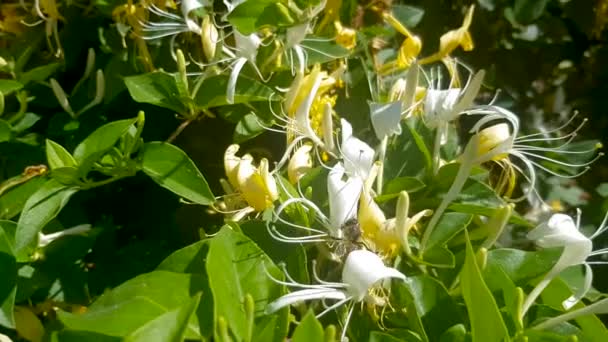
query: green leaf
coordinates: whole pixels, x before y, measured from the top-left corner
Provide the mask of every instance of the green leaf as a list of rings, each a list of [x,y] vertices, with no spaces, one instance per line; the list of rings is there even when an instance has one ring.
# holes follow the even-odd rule
[[[10,141],[12,136],[12,130],[11,125],[7,122],[3,120],[0,119],[0,143]]]
[[[58,311],[58,317],[67,329],[92,332],[112,336],[123,337],[128,336],[141,328],[140,334],[147,334],[163,323],[174,321],[186,312],[191,312],[190,307],[193,303],[193,298],[202,291],[207,280],[204,276],[193,274],[185,274],[163,271],[154,271],[136,277],[99,297],[84,314],[75,314],[62,311]],[[187,323],[186,338],[201,338],[199,326],[194,318]],[[182,328],[178,326],[173,332]]]
[[[422,20],[425,11],[421,8],[407,5],[396,4],[392,6],[392,11],[395,18],[400,22],[407,28],[412,28],[416,26]]]
[[[19,82],[14,80],[4,79],[0,79],[0,93],[1,93],[6,96],[7,95],[11,94],[12,92],[20,90],[23,86],[23,84]]]
[[[179,88],[177,74],[172,74],[161,71],[157,71],[145,74],[125,77],[125,83],[132,98],[136,101],[142,103],[147,103],[172,110],[179,114],[183,114],[187,112],[189,107],[185,105],[188,98],[184,90]]]
[[[13,244],[13,237],[10,232],[16,230],[16,223],[9,221],[0,221],[0,270],[2,270],[2,277],[0,277],[0,325],[15,330],[14,308],[17,286],[17,262],[14,255]]]
[[[144,172],[160,185],[170,190],[176,194],[198,204],[207,205],[213,203],[214,197],[205,179],[192,160],[182,150],[175,146],[167,143],[157,142],[145,143],[143,150],[143,158],[142,167]]]
[[[324,332],[323,328],[321,324],[317,319],[312,311],[308,311],[294,332],[292,339],[293,342],[324,341]]]
[[[127,336],[123,341],[128,342],[151,342],[155,341],[162,342],[168,341],[179,342],[183,341],[188,327],[189,321],[199,304],[201,297],[202,296],[198,295],[176,309],[170,311],[148,322]]]
[[[472,220],[473,216],[469,214],[458,213],[454,212],[450,212],[443,215],[442,216],[437,224],[436,228],[430,236],[426,246],[428,251],[437,246],[444,246],[452,238],[467,227]]]
[[[265,128],[261,125],[255,113],[249,113],[239,120],[235,128],[233,139],[234,143],[241,143],[257,136],[265,131]]]
[[[78,188],[64,185],[53,179],[50,179],[28,199],[19,218],[15,240],[15,249],[17,254],[23,252],[27,247],[32,245],[38,239],[38,234],[48,222],[57,216],[61,210],[67,203],[71,196],[78,191]]]
[[[526,24],[533,22],[541,16],[545,10],[548,0],[515,0],[513,11],[515,18],[519,23]]]
[[[306,61],[308,66],[325,63],[331,61],[341,58],[345,58],[350,55],[351,51],[338,44],[333,40],[329,41],[321,37],[316,37],[312,36],[310,39],[300,43],[307,53],[307,57]]]
[[[209,108],[227,105],[226,91],[229,77],[225,75],[218,75],[205,80],[194,98],[195,104],[200,108]],[[255,80],[246,77],[241,74],[237,79],[235,91],[234,104],[244,103],[258,101],[269,101],[270,97],[273,93],[272,89]]]
[[[36,82],[42,82],[47,80],[63,63],[50,63],[33,68],[27,71],[20,74],[18,78],[21,83],[25,85],[26,84],[33,81]]]
[[[477,263],[476,258],[469,240],[467,237],[465,262],[460,276],[463,295],[469,315],[473,342],[498,341],[502,341],[508,339],[509,335],[506,327],[494,298],[488,287],[485,283]]]
[[[462,203],[453,203],[448,206],[448,210],[457,212],[484,216],[488,217],[492,217],[501,208],[492,208],[481,205],[470,204]],[[517,213],[513,212],[509,219],[509,222],[518,225],[530,228],[534,226],[532,223],[519,215]]]
[[[44,177],[34,177],[23,183],[10,188],[9,190],[3,193],[0,197],[0,219],[8,219],[12,218],[22,211],[24,205],[30,196],[36,192],[48,179]],[[21,178],[24,176],[20,175],[13,178],[16,179]],[[7,181],[11,181],[12,178]]]
[[[46,154],[48,163],[51,169],[54,169],[64,167],[71,167],[76,166],[76,162],[72,156],[65,148],[49,139],[46,139]]]
[[[467,332],[465,326],[462,324],[458,324],[451,327],[442,334],[439,341],[442,342],[467,342]]]
[[[228,20],[241,34],[248,35],[257,31],[263,26],[270,25],[277,27],[282,26],[291,26],[295,21],[285,6],[279,2],[272,0],[257,0],[255,1],[245,1],[238,5],[228,16]]]
[[[100,159],[103,155],[109,151],[137,120],[137,118],[131,119],[121,120],[108,123],[98,128],[83,140],[76,148],[73,153],[73,157],[79,166],[80,173],[85,174],[89,171],[91,165]]]
[[[553,266],[561,254],[561,249],[542,249],[538,251],[530,252],[520,250],[503,248],[505,249],[495,249],[488,252],[487,262],[483,272],[486,283],[491,290],[494,291],[502,288],[501,277],[494,275],[501,270],[518,286],[524,286],[531,280],[547,273]]]
[[[206,268],[209,279],[209,283],[214,299],[214,315],[216,323],[219,317],[223,317],[226,321],[230,330],[237,340],[241,340],[249,335],[248,318],[243,306],[246,294],[252,295],[255,305],[255,312],[262,314],[267,304],[280,296],[283,292],[283,287],[275,283],[268,277],[268,273],[272,274],[274,278],[282,279],[282,275],[279,270],[257,245],[242,234],[232,230],[225,225],[211,241],[206,263]],[[287,307],[279,312],[280,318],[274,331],[274,335],[271,341],[283,341],[287,333]]]
[[[424,183],[418,179],[414,177],[407,177],[399,177],[389,180],[386,184],[383,191],[384,194],[376,197],[375,200],[379,203],[383,203],[399,196],[400,191],[406,191],[409,193],[413,193],[421,190],[427,186]]]

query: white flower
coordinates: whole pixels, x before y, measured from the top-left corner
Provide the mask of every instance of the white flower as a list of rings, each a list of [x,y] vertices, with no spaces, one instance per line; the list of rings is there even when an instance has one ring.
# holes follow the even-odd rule
[[[311,170],[313,166],[313,161],[311,155],[311,153],[313,146],[309,144],[305,144],[298,148],[290,159],[288,165],[288,175],[289,181],[293,184],[297,184],[299,180]]]
[[[543,223],[528,233],[528,238],[534,240],[541,248],[548,248],[563,247],[563,251],[555,265],[530,293],[526,298],[521,311],[521,319],[533,303],[549,283],[565,269],[572,266],[583,265],[585,268],[585,277],[583,285],[578,291],[562,303],[564,309],[568,310],[582,299],[591,287],[592,281],[592,272],[590,264],[604,264],[607,262],[597,261],[587,261],[588,257],[601,255],[607,253],[608,249],[601,249],[593,252],[592,239],[604,232],[608,227],[607,223],[608,217],[607,213],[601,225],[591,237],[587,237],[580,232],[580,210],[576,223],[570,216],[563,214],[554,214],[547,222]]]
[[[321,317],[326,313],[339,307],[349,302],[367,302],[375,304],[385,304],[384,298],[378,299],[374,294],[374,288],[384,285],[384,281],[393,278],[406,281],[406,276],[396,269],[385,266],[379,256],[367,250],[356,250],[349,253],[342,271],[342,281],[338,283],[332,283],[323,281],[313,274],[319,284],[313,285],[297,283],[286,273],[289,282],[284,282],[271,277],[277,283],[302,289],[283,296],[266,306],[266,313],[271,314],[284,307],[300,302],[310,300],[336,300],[338,301],[316,316]],[[345,322],[341,340],[344,340],[350,318],[355,306],[351,305]]]
[[[351,124],[344,119],[341,119],[342,133],[341,154],[343,159],[345,171],[351,176],[355,176],[365,180],[367,179],[372,168],[374,160],[374,150],[364,142],[353,136],[353,130]]]
[[[162,22],[148,22],[142,23],[142,31],[144,34],[143,38],[147,40],[153,40],[165,37],[171,37],[171,47],[173,46],[175,37],[181,33],[192,32],[198,35],[202,35],[202,29],[195,19],[191,17],[192,12],[203,7],[210,6],[210,2],[202,0],[183,0],[180,5],[181,17],[175,14],[162,10],[153,4],[148,7],[150,12],[165,20]],[[171,48],[171,52],[175,49]]]
[[[231,104],[234,103],[234,99],[236,88],[236,83],[241,70],[248,61],[257,73],[261,80],[265,80],[259,69],[257,68],[256,59],[258,49],[261,44],[261,39],[254,33],[248,35],[244,35],[234,29],[233,33],[235,41],[234,54],[226,47],[224,47],[224,52],[234,59],[231,65],[232,69],[227,86],[227,102]]]
[[[277,209],[275,213],[275,218],[282,223],[307,233],[306,235],[300,236],[288,236],[279,232],[273,224],[269,223],[266,225],[271,236],[279,241],[291,243],[318,242],[325,242],[328,238],[337,239],[343,239],[343,234],[342,227],[347,221],[356,217],[358,200],[363,186],[362,180],[357,177],[349,177],[344,181],[345,170],[342,164],[338,163],[330,170],[327,183],[330,214],[328,218],[319,207],[311,201],[303,197],[290,198],[282,203]],[[303,226],[287,221],[280,216],[288,207],[295,204],[299,204],[306,210],[313,210],[315,218],[325,230],[321,230]]]
[[[38,247],[42,248],[48,245],[52,242],[62,237],[70,235],[82,235],[92,230],[90,224],[83,224],[54,233],[48,234],[39,233]]]

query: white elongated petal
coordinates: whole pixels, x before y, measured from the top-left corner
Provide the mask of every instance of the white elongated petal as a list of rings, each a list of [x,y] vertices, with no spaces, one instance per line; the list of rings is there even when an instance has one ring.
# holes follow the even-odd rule
[[[315,145],[320,146],[324,145],[322,141],[316,134],[312,128],[310,120],[310,112],[312,105],[320,86],[322,81],[322,77],[318,74],[315,78],[309,93],[296,110],[295,117],[296,131],[304,135],[308,138],[312,140]]]
[[[233,104],[235,95],[236,87],[237,80],[241,70],[247,61],[247,58],[239,58],[234,64],[229,79],[227,86],[227,90],[226,94],[228,104]]]
[[[341,150],[345,169],[350,176],[357,176],[364,180],[368,177],[373,164],[374,150],[367,144],[352,135],[352,127],[349,122],[343,119],[341,120],[342,130],[342,143]]]
[[[327,299],[334,300],[344,300],[348,297],[344,291],[331,288],[323,288],[321,289],[306,289],[293,292],[283,296],[271,303],[267,305],[265,312],[267,314],[271,314],[279,310],[284,307],[300,302],[310,300],[323,300]]]
[[[482,82],[485,75],[485,71],[480,69],[473,77],[467,85],[462,95],[461,99],[458,103],[454,109],[455,113],[458,114],[463,111],[464,111],[473,105],[474,100],[477,96],[481,87]]]
[[[528,239],[535,240],[538,245],[544,248],[561,247],[571,245],[577,243],[584,244],[588,242],[591,248],[591,241],[580,232],[573,219],[567,215],[558,213],[551,216],[551,218],[546,222],[540,225],[528,233]],[[589,249],[589,254],[592,252]]]
[[[345,168],[339,163],[333,167],[328,176],[328,192],[330,211],[330,223],[333,230],[332,236],[340,238],[342,225],[348,220],[356,217],[358,203],[363,186],[363,181],[357,177],[350,177],[345,181],[342,179],[345,173]]]
[[[39,233],[38,247],[44,247],[54,241],[64,236],[71,235],[80,235],[85,233],[91,230],[91,224],[82,224],[65,230],[49,234]]]
[[[236,154],[241,147],[237,144],[231,144],[226,150],[224,156],[224,166],[225,172],[229,182],[233,189],[238,189],[238,185],[237,176],[238,167],[241,161],[240,157],[236,156]]]
[[[427,123],[430,127],[437,127],[440,123],[449,122],[453,120],[457,117],[458,113],[453,110],[457,103],[460,93],[460,89],[454,88],[452,89],[442,90],[428,89],[425,100],[425,106],[424,106]]]
[[[246,36],[240,33],[236,30],[233,31],[235,41],[235,45],[237,52],[237,56],[245,58],[252,63],[255,62],[257,51],[261,43],[261,39],[254,33]]]
[[[348,285],[348,292],[353,296],[356,301],[361,301],[366,295],[369,289],[377,283],[382,280],[390,278],[394,278],[406,280],[406,276],[394,268],[386,267],[380,257],[374,253],[366,250],[357,250],[350,253],[347,258],[342,273],[342,281]]]
[[[198,34],[201,34],[202,30],[195,20],[190,18],[189,15],[191,12],[204,6],[209,5],[209,1],[199,0],[183,0],[181,4],[181,10],[183,18],[187,25],[189,30]]]
[[[394,134],[398,135],[401,134],[401,125],[400,125],[402,105],[401,100],[389,103],[378,103],[370,102],[369,104],[370,108],[371,122],[377,137],[381,141],[385,136],[390,136]]]
[[[567,299],[563,301],[562,305],[565,310],[569,310],[571,308],[582,299],[591,288],[592,285],[593,275],[591,267],[587,264],[584,264],[585,268],[585,275],[583,283],[581,287],[577,289],[576,293],[571,296]]]

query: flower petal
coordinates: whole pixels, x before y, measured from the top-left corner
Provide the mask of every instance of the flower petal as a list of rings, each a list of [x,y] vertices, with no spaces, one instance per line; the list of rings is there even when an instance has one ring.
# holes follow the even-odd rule
[[[363,181],[357,177],[352,177],[345,181],[341,180],[345,172],[343,165],[339,163],[333,167],[328,176],[328,192],[330,211],[330,221],[331,227],[334,231],[330,233],[334,237],[341,238],[341,227],[347,220],[355,218],[357,211],[357,206],[363,186]]]
[[[381,140],[385,137],[395,134],[397,135],[401,134],[401,128],[400,124],[402,105],[401,100],[389,103],[377,103],[369,102],[371,119],[373,128],[378,139]]]
[[[373,164],[374,150],[364,142],[352,136],[352,127],[349,122],[343,119],[341,120],[342,130],[342,144],[341,149],[345,171],[351,176],[355,176],[359,177],[363,180],[367,179],[368,176]]]
[[[265,313],[267,314],[271,314],[279,310],[284,307],[300,302],[310,300],[328,299],[335,300],[344,300],[348,297],[344,291],[331,288],[324,288],[322,289],[308,289],[296,291],[283,296],[274,301],[266,306]]]
[[[406,276],[394,268],[386,267],[380,257],[374,253],[366,250],[357,250],[350,253],[347,258],[342,273],[342,282],[348,284],[348,292],[353,296],[356,301],[361,301],[366,295],[371,287],[381,280],[392,278],[397,278],[402,280],[406,280]]]

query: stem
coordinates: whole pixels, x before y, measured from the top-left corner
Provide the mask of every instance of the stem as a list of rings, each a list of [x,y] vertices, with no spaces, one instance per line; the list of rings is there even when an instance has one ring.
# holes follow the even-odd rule
[[[608,299],[604,299],[590,305],[561,315],[547,320],[531,328],[533,330],[542,330],[550,327],[576,318],[584,315],[593,314],[598,314],[605,313],[607,310],[603,307],[608,303]]]
[[[441,141],[444,134],[446,130],[443,128],[445,127],[443,123],[442,122],[438,128],[437,128],[434,142],[433,151],[433,175],[437,175],[441,158],[441,151],[440,153],[441,145]]]
[[[555,269],[552,269],[536,286],[529,294],[526,298],[522,306],[522,307],[519,319],[522,322],[525,315],[531,306],[542,292],[559,272],[555,272]]]
[[[382,162],[379,166],[378,174],[376,180],[376,190],[378,196],[382,193],[383,182],[384,166],[384,162],[386,154],[387,147],[388,141],[388,136],[384,136],[384,137],[381,142],[379,154],[379,158]]]
[[[166,142],[171,143],[176,139],[187,126],[191,123],[192,123],[193,119],[186,119],[188,120],[183,121],[171,135],[167,140]]]

